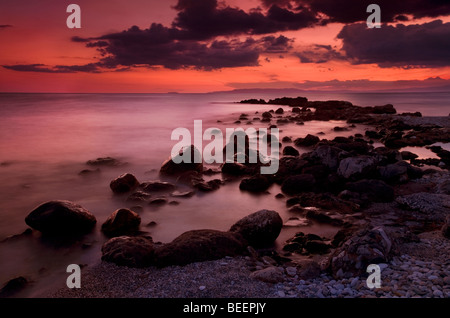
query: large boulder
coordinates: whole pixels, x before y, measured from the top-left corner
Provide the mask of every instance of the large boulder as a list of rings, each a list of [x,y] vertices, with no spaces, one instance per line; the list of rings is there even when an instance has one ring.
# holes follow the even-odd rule
[[[243,218],[237,222],[230,228],[230,232],[240,233],[247,241],[249,245],[256,247],[264,247],[273,244],[280,233],[283,223],[282,219],[276,211],[266,210],[261,210],[251,214]]]
[[[343,159],[340,163],[337,171],[340,176],[346,179],[360,179],[368,176],[376,170],[377,163],[378,163],[376,159],[370,156],[364,156],[351,157]]]
[[[342,246],[335,250],[330,259],[330,267],[331,271],[336,278],[351,277],[365,273],[368,265],[373,264],[389,262],[393,252],[393,242],[390,236],[388,235],[383,227],[378,227],[371,229],[365,229],[360,231],[346,241]]]
[[[118,236],[120,237],[115,237],[107,241],[102,247],[102,260],[114,263],[121,266],[134,267],[144,267],[152,265],[154,261],[154,245],[151,237],[145,236],[130,237],[128,236]]]
[[[314,176],[310,174],[302,174],[300,175],[296,175],[286,178],[281,186],[281,190],[285,193],[289,195],[295,195],[300,193],[305,192],[311,191],[314,187],[316,183]]]
[[[129,235],[137,233],[139,230],[139,226],[141,222],[140,216],[135,212],[128,209],[118,209],[111,214],[103,224],[101,229],[104,234],[111,237],[116,236]]]
[[[321,163],[326,166],[332,170],[336,170],[339,166],[339,162],[344,156],[349,154],[347,152],[339,148],[332,146],[327,145],[323,145],[317,147],[310,155],[311,158],[316,159]]]
[[[180,150],[180,151],[175,157],[171,157],[165,161],[162,165],[160,169],[160,173],[166,175],[178,175],[188,171],[196,171],[201,173],[203,170],[203,163],[201,159],[201,154],[199,150],[193,145],[192,145]]]
[[[283,155],[286,156],[299,156],[299,151],[293,147],[291,146],[286,146],[283,150]]]
[[[228,256],[234,256],[242,254],[245,250],[247,245],[242,236],[236,233],[218,231],[214,230],[193,230],[182,234],[169,243],[162,246],[155,251],[155,261],[157,266],[161,267],[173,265],[185,265],[191,263],[219,259]]]
[[[79,205],[69,201],[50,201],[41,205],[28,214],[28,215],[25,219],[26,224],[44,234],[55,235],[63,235],[84,234],[90,232],[96,224],[96,218],[86,209]]]
[[[352,192],[358,193],[363,201],[378,202],[390,202],[394,200],[395,196],[394,189],[381,180],[368,179],[366,180],[362,180],[355,182],[347,184],[346,188]]]
[[[140,183],[139,182],[134,175],[130,174],[131,173],[127,173],[122,175],[111,181],[110,186],[111,189],[114,193],[119,194],[128,192],[138,187]]]
[[[284,278],[282,268],[279,268],[275,266],[270,266],[268,267],[260,270],[254,271],[254,272],[250,274],[250,278],[268,283],[276,284],[284,281]]]
[[[301,173],[303,169],[308,163],[308,161],[301,159],[297,156],[283,156],[279,161],[279,167],[277,172],[275,176],[277,180],[281,182],[282,181],[287,177]]]

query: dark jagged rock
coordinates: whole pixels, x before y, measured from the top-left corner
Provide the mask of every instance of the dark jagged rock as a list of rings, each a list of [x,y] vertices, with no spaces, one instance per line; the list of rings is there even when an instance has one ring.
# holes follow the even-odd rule
[[[316,221],[320,223],[329,224],[337,226],[341,226],[343,223],[343,221],[339,219],[333,218],[326,214],[326,213],[316,210],[311,210],[313,209],[309,210],[308,210],[306,214],[306,218]]]
[[[190,171],[195,171],[201,173],[203,170],[203,163],[201,159],[201,152],[192,145],[181,150],[174,158],[171,157],[164,162],[161,167],[160,173],[164,175],[178,175],[185,172]]]
[[[378,163],[376,159],[370,156],[364,156],[350,157],[346,158],[340,161],[339,167],[337,171],[338,175],[346,179],[356,180],[372,176],[375,172]]]
[[[275,114],[283,114],[284,112],[283,108],[278,108],[275,112]]]
[[[94,160],[90,160],[86,162],[87,165],[96,166],[120,166],[124,164],[125,163],[123,163],[117,159],[110,157],[104,157],[102,158],[98,158]]]
[[[41,205],[32,211],[25,219],[26,224],[44,234],[65,236],[69,235],[84,234],[90,232],[96,224],[96,218],[88,210],[77,204],[67,201],[50,201]]]
[[[304,97],[291,98],[287,97],[282,97],[284,98],[277,98],[270,100],[269,100],[268,104],[281,105],[285,105],[293,107],[296,106],[301,106],[299,107],[307,106],[308,104],[308,99]]]
[[[257,175],[242,180],[239,186],[240,190],[241,190],[258,193],[256,192],[263,192],[267,190],[270,186],[271,184],[267,178],[267,177],[261,175]]]
[[[246,250],[247,244],[240,234],[235,233],[210,230],[196,230],[183,233],[171,242],[155,250],[155,262],[157,266],[162,267],[173,265],[185,265],[191,263],[219,259],[228,256],[234,256],[243,254]]]
[[[128,209],[118,209],[111,214],[103,224],[101,230],[105,235],[110,237],[126,235],[131,235],[136,234],[139,230],[139,226],[141,222],[140,216],[135,212]]]
[[[223,183],[222,180],[218,179],[214,179],[212,180],[206,181],[202,180],[198,181],[194,181],[192,184],[194,188],[198,189],[200,191],[205,192],[209,192],[214,191],[220,188],[220,187]]]
[[[277,212],[269,210],[261,210],[245,217],[234,224],[230,229],[231,232],[239,233],[247,240],[249,245],[256,247],[261,247],[270,246],[276,239],[280,233],[282,228],[283,222],[280,216]]]
[[[308,147],[316,145],[320,140],[320,138],[316,136],[309,134],[304,138],[297,138],[294,142],[295,145],[299,147]]]
[[[298,150],[291,146],[286,146],[283,150],[283,155],[286,156],[286,155],[289,156],[299,156],[299,154]]]
[[[345,158],[349,154],[347,152],[337,147],[326,145],[321,145],[314,149],[314,151],[310,155],[310,157],[317,160],[322,164],[333,170],[335,170],[339,167],[339,163],[341,159]]]
[[[330,269],[333,275],[337,278],[350,277],[354,277],[354,275],[360,275],[365,272],[369,264],[388,263],[393,253],[393,243],[392,239],[387,233],[383,227],[377,227],[372,229],[364,229],[352,236],[340,247],[336,250],[330,258]]]
[[[141,184],[142,189],[147,192],[168,192],[173,191],[177,188],[174,184],[167,182],[155,181],[151,181],[153,182],[145,182]]]
[[[25,288],[28,284],[28,280],[24,277],[23,276],[19,276],[8,281],[0,291],[0,298],[4,298],[12,296],[18,292],[19,292]]]
[[[366,180],[362,180],[352,183],[347,184],[346,188],[351,191],[360,194],[362,201],[375,202],[390,202],[394,200],[394,189],[381,180],[368,179]]]
[[[131,173],[127,173],[122,175],[111,181],[110,186],[111,189],[114,193],[119,194],[125,193],[133,190],[138,187],[140,183],[139,182],[134,175],[130,174]]]
[[[283,192],[289,195],[294,195],[298,194],[302,192],[307,192],[313,190],[316,184],[316,181],[313,175],[309,174],[304,174],[300,175],[296,175],[286,178],[282,184],[281,189]]]
[[[134,237],[124,236],[118,236],[120,237],[115,237],[107,241],[102,247],[102,260],[108,262],[114,263],[120,266],[135,267],[146,267],[154,264],[154,251],[155,249],[152,238],[147,236],[138,236]]]

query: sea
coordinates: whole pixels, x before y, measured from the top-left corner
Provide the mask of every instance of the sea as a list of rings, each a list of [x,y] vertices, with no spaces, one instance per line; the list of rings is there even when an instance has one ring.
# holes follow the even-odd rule
[[[106,241],[99,227],[114,210],[134,206],[123,197],[114,195],[109,187],[110,181],[123,173],[133,173],[141,182],[161,179],[158,172],[161,165],[169,156],[177,140],[172,140],[171,135],[175,128],[186,128],[193,132],[194,120],[202,120],[203,129],[216,128],[223,131],[227,128],[249,127],[246,123],[236,124],[237,118],[244,112],[252,118],[265,111],[279,107],[272,105],[252,105],[235,103],[243,99],[254,98],[268,99],[285,96],[292,97],[303,96],[311,100],[345,100],[360,106],[393,104],[399,113],[420,111],[424,116],[448,116],[450,112],[450,93],[341,93],[264,91],[260,90],[193,94],[174,93],[160,94],[50,94],[0,93],[0,242],[0,287],[13,277],[24,276],[32,283],[17,297],[40,297],[55,288],[65,286],[67,265],[72,264],[91,266],[100,261],[102,244]],[[228,230],[231,225],[244,216],[262,209],[277,210],[287,224],[276,242],[279,246],[296,232],[315,233],[331,238],[338,229],[331,226],[312,224],[306,226],[301,222],[293,222],[283,200],[277,200],[273,197],[281,191],[278,185],[273,185],[267,194],[256,195],[238,190],[239,181],[230,181],[218,190],[210,193],[198,193],[190,198],[176,198],[180,205],[166,205],[159,207],[143,206],[139,211],[142,220],[141,229],[153,237],[154,241],[166,243],[188,230],[201,229]],[[27,229],[24,219],[35,208],[48,200],[69,200],[81,205],[93,213],[97,219],[96,229],[76,244],[59,244],[44,239],[35,230],[32,235],[13,237]],[[333,128],[347,123],[336,121],[323,122],[311,121],[302,126],[280,126],[280,136],[302,137],[323,132],[327,138],[364,132],[368,127],[358,125],[348,131],[336,133]],[[86,175],[79,174],[83,170],[97,168],[88,166],[86,162],[100,157],[113,157],[125,164],[113,167],[99,167],[100,171]],[[421,158],[436,157],[429,149],[419,148],[415,151]],[[254,121],[254,128],[264,128],[264,124]],[[151,222],[156,222],[156,226],[146,226]],[[218,174],[209,178],[221,178]]]

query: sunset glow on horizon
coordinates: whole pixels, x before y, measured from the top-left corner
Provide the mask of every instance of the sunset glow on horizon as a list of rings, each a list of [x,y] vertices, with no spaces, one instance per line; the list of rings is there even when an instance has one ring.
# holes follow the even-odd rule
[[[68,2],[47,0],[36,2],[20,0],[0,3],[0,39],[2,46],[0,53],[0,92],[53,92],[84,93],[105,92],[144,93],[187,92],[198,93],[239,89],[270,88],[295,88],[309,90],[338,90],[361,91],[418,88],[436,90],[450,87],[450,61],[448,57],[450,32],[450,4],[433,5],[423,0],[415,0],[414,4],[394,4],[385,0],[379,2],[383,24],[380,29],[367,29],[366,20],[370,14],[365,10],[370,1],[347,1],[339,7],[327,5],[332,0],[253,0],[241,1],[191,0],[112,2],[104,0],[94,2],[85,0],[75,1],[81,8],[81,29],[69,29],[66,25]]]

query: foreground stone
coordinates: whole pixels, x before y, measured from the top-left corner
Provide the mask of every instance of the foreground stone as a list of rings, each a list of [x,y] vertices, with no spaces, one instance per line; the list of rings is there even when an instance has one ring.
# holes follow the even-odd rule
[[[272,266],[253,272],[250,274],[250,278],[273,284],[283,282],[284,280],[282,269],[279,268],[275,266]]]
[[[266,210],[261,210],[245,217],[237,222],[230,228],[230,232],[238,233],[244,237],[248,242],[249,245],[256,247],[262,247],[269,246],[274,243],[274,242],[280,233],[283,225],[283,222],[280,216],[276,211]]]
[[[442,232],[443,236],[449,239],[450,239],[450,216],[449,214],[446,218],[446,220],[442,228]]]
[[[0,291],[0,298],[4,298],[9,297],[19,292],[25,288],[28,284],[28,280],[22,276],[19,276],[8,281],[5,285]]]
[[[86,209],[79,205],[69,201],[61,201],[57,200],[44,203],[32,211],[25,219],[26,224],[44,234],[55,235],[63,235],[84,234],[90,232],[96,223],[96,218]]]
[[[247,244],[240,234],[229,232],[224,232],[213,230],[193,230],[182,234],[169,243],[162,246],[155,251],[155,264],[160,267],[175,265],[185,265],[191,263],[219,259],[228,256],[234,256],[242,254],[246,249]]]
[[[147,236],[132,237],[126,236],[121,236],[110,239],[102,247],[102,260],[105,261],[114,263],[120,266],[137,267],[144,267],[152,265],[154,261],[153,257],[154,249],[152,238]]]
[[[111,237],[118,236],[134,234],[138,232],[141,219],[139,215],[133,211],[126,209],[119,209],[114,211],[103,224],[101,229],[104,234]]]
[[[127,173],[122,175],[111,181],[110,186],[111,189],[114,193],[119,194],[125,193],[130,191],[133,190],[138,187],[140,183],[139,182],[134,175]]]
[[[361,230],[351,237],[340,247],[334,252],[330,259],[330,268],[333,275],[338,278],[349,277],[354,277],[354,275],[360,275],[365,272],[368,265],[370,264],[387,263],[391,258],[393,250],[393,242],[383,227],[375,227],[377,228]]]

